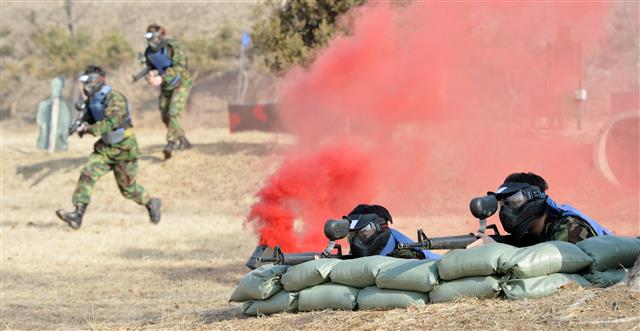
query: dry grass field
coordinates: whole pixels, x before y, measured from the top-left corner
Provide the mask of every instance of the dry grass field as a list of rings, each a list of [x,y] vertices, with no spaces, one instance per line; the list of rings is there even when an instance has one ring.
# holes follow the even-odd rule
[[[454,303],[388,311],[358,312],[340,312],[330,311],[251,318],[242,315],[238,305],[226,302],[239,279],[247,270],[243,265],[258,240],[243,224],[257,191],[279,163],[278,152],[293,141],[288,136],[254,132],[230,135],[224,127],[205,128],[194,123],[205,121],[194,117],[189,135],[195,147],[166,162],[161,159],[165,131],[157,125],[146,125],[136,131],[142,151],[139,174],[140,182],[163,201],[163,219],[157,227],[149,224],[145,209],[121,197],[110,173],[98,183],[81,229],[75,232],[55,218],[54,209],[71,207],[70,198],[80,170],[91,149],[93,139],[71,138],[69,151],[52,155],[35,149],[36,129],[30,126],[14,129],[2,122],[1,161],[2,185],[0,235],[1,252],[0,329],[227,329],[231,330],[292,329],[347,329],[366,330],[389,329],[579,329],[640,329],[640,292],[631,292],[624,286],[605,289],[569,289],[550,298],[518,302],[502,300],[463,300]],[[224,123],[224,113],[209,113],[212,122]],[[409,232],[412,220],[398,221],[400,229]],[[452,219],[440,218],[422,221],[445,224]]]

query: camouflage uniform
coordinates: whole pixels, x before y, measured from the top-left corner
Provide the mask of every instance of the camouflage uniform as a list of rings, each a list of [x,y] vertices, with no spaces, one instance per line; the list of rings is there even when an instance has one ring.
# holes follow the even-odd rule
[[[125,139],[116,144],[108,145],[101,139],[94,144],[94,151],[90,156],[82,171],[73,195],[73,205],[88,205],[93,188],[100,177],[113,170],[118,187],[123,195],[141,205],[147,205],[150,198],[149,194],[141,185],[136,182],[137,168],[137,161],[139,154],[139,147],[131,127],[125,130]],[[105,99],[105,115],[104,119],[93,124],[87,132],[97,136],[110,132],[118,128],[127,121],[128,114],[126,97],[119,92],[112,90]]]
[[[596,236],[597,235],[590,225],[585,221],[580,218],[572,216],[568,216],[553,220],[547,220],[545,223],[541,237],[542,237],[543,241],[550,241],[554,240],[570,242],[574,244],[587,238]]]
[[[168,40],[167,45],[172,64],[171,67],[166,68],[162,76],[163,80],[161,87],[161,92],[159,98],[159,107],[163,122],[168,130],[166,138],[169,143],[176,143],[180,138],[185,136],[185,132],[180,123],[180,117],[183,110],[185,109],[192,85],[191,78],[188,69],[188,60],[184,49],[180,43],[174,40]],[[149,59],[147,57],[147,66],[153,67]]]

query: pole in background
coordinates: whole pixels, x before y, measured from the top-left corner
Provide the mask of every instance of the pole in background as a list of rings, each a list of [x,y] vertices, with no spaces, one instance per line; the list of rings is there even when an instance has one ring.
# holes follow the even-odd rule
[[[246,83],[244,71],[244,66],[245,50],[250,45],[251,41],[250,36],[248,32],[243,32],[241,40],[240,57],[240,62],[238,74],[238,81],[237,85],[235,102],[239,103],[243,102],[244,96],[243,91],[246,91]]]
[[[60,101],[60,97],[53,97],[52,102],[51,117],[49,129],[48,152],[50,153],[54,153],[56,145],[57,137],[58,118]]]

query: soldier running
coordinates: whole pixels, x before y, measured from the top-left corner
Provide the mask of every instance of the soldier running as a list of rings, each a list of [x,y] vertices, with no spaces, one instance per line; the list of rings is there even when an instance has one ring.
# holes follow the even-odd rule
[[[105,71],[99,66],[89,64],[80,79],[83,85],[83,92],[87,98],[75,105],[79,111],[84,111],[83,124],[79,126],[76,131],[80,136],[87,134],[101,137],[94,145],[94,150],[89,159],[82,170],[72,198],[75,211],[67,212],[61,209],[56,211],[57,216],[75,230],[81,226],[83,217],[90,200],[91,193],[98,179],[107,173],[113,171],[120,192],[126,197],[147,208],[151,223],[156,224],[160,221],[161,215],[160,209],[161,200],[157,198],[150,198],[149,194],[136,180],[138,166],[137,162],[139,153],[138,144],[133,132],[131,117],[126,98],[123,94],[112,89],[105,81]]]
[[[192,84],[190,75],[188,71],[187,56],[181,44],[174,40],[166,38],[164,28],[156,24],[150,24],[145,35],[148,45],[144,54],[147,67],[151,69],[145,78],[151,86],[160,86],[159,107],[163,122],[167,128],[167,142],[163,151],[166,160],[172,157],[172,151],[192,148],[185,135],[185,132],[180,123],[180,116],[186,106]]]

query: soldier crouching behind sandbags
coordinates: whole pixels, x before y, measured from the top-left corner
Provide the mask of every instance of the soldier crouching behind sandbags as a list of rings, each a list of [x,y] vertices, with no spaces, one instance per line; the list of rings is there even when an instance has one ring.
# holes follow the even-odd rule
[[[57,216],[74,229],[79,229],[94,186],[100,177],[113,170],[119,191],[126,197],[147,208],[151,222],[156,225],[160,220],[161,215],[160,210],[161,203],[160,199],[150,197],[149,193],[136,180],[138,166],[137,163],[139,152],[138,144],[133,132],[132,123],[127,101],[123,94],[112,89],[105,81],[105,71],[99,66],[89,65],[80,78],[86,99],[75,106],[85,113],[81,120],[82,124],[74,128],[79,135],[88,134],[102,137],[94,145],[94,150],[81,172],[72,200],[76,211],[66,212],[61,209],[56,211]]]
[[[392,218],[389,212],[386,208],[379,205],[374,205],[360,204],[347,215],[344,218],[350,221],[348,240],[350,246],[350,250],[352,257],[360,257],[376,255],[382,255],[403,258],[437,259],[440,256],[428,250],[413,249],[411,250],[401,250],[397,249],[398,243],[414,243],[411,239],[398,231],[389,227],[389,223],[392,223]]]
[[[577,209],[567,204],[559,205],[544,193],[548,188],[547,182],[539,175],[530,172],[528,173],[514,173],[508,176],[496,191],[487,193],[496,196],[500,206],[499,217],[504,230],[512,235],[505,241],[500,242],[521,247],[548,241],[563,241],[575,243],[594,236],[609,235],[613,233]],[[495,242],[493,238],[483,233],[476,233],[479,239],[466,247],[471,248],[485,244]]]

